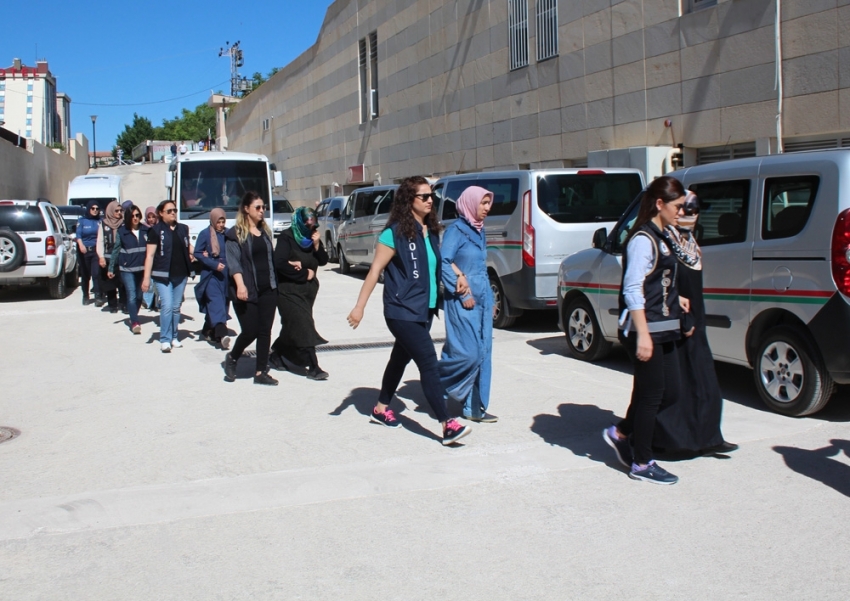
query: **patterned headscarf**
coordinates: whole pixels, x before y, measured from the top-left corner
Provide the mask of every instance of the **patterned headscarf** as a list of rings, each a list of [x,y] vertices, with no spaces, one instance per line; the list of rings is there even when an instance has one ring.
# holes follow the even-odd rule
[[[211,210],[210,215],[210,245],[213,257],[218,257],[221,251],[216,230],[216,225],[219,219],[226,218],[226,214],[224,210],[218,207]]]
[[[317,223],[314,210],[307,207],[300,207],[294,211],[291,225],[291,229],[296,242],[304,249],[308,248],[312,243],[313,226]]]
[[[483,220],[478,220],[478,209],[483,199],[487,196],[493,197],[493,193],[479,186],[470,186],[463,191],[457,200],[456,205],[458,213],[464,217],[470,224],[480,232],[484,225]]]

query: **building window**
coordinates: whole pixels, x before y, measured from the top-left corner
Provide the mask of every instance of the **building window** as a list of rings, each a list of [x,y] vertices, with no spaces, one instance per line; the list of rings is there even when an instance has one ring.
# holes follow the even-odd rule
[[[510,69],[514,70],[528,65],[528,13],[527,0],[508,0],[508,18],[510,53]]]
[[[267,118],[262,120],[262,129],[265,133],[266,132],[270,130],[270,120],[271,119]]]
[[[537,0],[537,60],[541,61],[552,58],[558,55],[558,21],[557,0]]]
[[[32,120],[33,119],[30,118],[26,119],[26,126],[29,128],[31,128],[32,124]]]
[[[360,99],[360,122],[365,123],[368,119],[368,92],[369,88],[368,84],[367,47],[366,38],[359,40],[359,69],[361,98]]]
[[[369,34],[370,57],[370,116],[373,120],[379,116],[378,106],[378,51],[377,32],[373,32]]]
[[[26,107],[26,114],[31,115],[32,113],[32,107],[31,105]]]
[[[718,0],[682,0],[683,12],[693,12],[705,8],[716,5]]]

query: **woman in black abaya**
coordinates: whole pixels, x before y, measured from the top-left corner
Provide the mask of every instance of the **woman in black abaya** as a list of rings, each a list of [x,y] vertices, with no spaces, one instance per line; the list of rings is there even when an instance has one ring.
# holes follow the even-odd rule
[[[724,440],[720,427],[723,399],[714,368],[714,362],[707,338],[701,255],[694,232],[699,212],[699,201],[692,192],[687,192],[684,208],[684,217],[679,218],[678,227],[667,227],[679,262],[677,283],[680,295],[690,300],[690,312],[686,314],[683,325],[683,332],[695,328],[691,336],[683,337],[678,344],[679,360],[681,371],[681,392],[677,401],[660,409],[657,415],[653,441],[653,447],[669,452],[705,454],[731,452],[739,447]]]

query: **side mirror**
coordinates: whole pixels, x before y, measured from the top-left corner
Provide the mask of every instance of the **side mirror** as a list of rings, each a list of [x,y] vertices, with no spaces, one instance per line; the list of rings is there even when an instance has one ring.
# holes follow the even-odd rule
[[[605,245],[607,241],[608,233],[606,228],[600,228],[594,232],[592,239],[592,247],[598,249],[602,249]]]
[[[174,176],[173,172],[169,171],[168,170],[165,174],[165,187],[170,190],[173,186],[173,176]]]
[[[330,216],[333,220],[339,220],[340,218],[340,208],[336,208],[331,211]]]
[[[283,187],[284,184],[283,175],[281,171],[274,171],[273,173],[274,183],[274,187],[279,188],[279,187]]]

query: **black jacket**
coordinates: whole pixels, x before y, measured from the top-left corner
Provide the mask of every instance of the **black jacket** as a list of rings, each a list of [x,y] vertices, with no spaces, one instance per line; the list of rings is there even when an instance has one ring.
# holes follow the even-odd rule
[[[238,273],[242,275],[243,282],[248,292],[248,302],[258,302],[258,293],[256,283],[256,271],[252,260],[253,236],[249,235],[245,241],[241,243],[238,240],[235,226],[227,230],[225,234],[226,246],[226,258],[229,275],[228,296],[233,301],[238,301],[236,290],[236,284],[233,276]],[[273,256],[273,244],[266,232],[261,230],[262,239],[267,244],[270,283],[273,290],[277,289]]]

